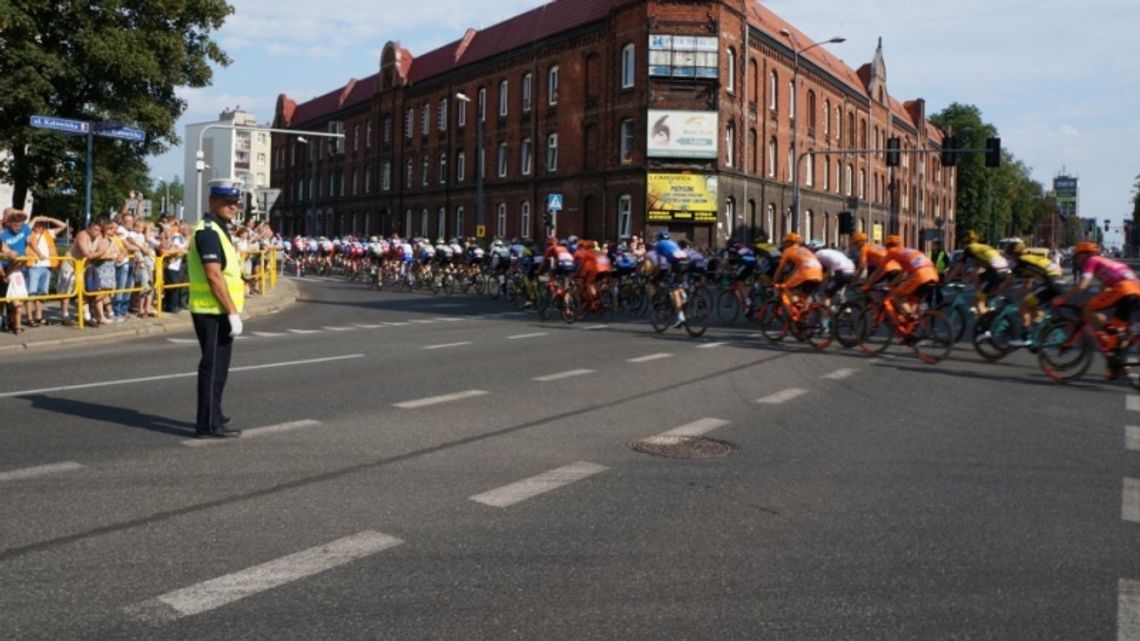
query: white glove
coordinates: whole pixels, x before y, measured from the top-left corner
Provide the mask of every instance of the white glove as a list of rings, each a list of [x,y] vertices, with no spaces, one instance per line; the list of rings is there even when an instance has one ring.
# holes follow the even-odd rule
[[[236,337],[241,335],[243,330],[243,325],[242,320],[239,314],[236,313],[228,315],[228,319],[231,327],[229,337]]]

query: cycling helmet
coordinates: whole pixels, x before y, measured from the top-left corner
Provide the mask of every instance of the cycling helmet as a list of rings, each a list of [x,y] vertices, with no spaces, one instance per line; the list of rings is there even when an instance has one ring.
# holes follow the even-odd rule
[[[671,237],[667,231],[658,231],[655,236],[657,241],[667,240]]]
[[[981,238],[978,232],[974,230],[968,230],[965,236],[965,242],[969,244],[976,243],[980,242]]]
[[[802,238],[799,233],[793,232],[788,232],[783,239],[782,244],[786,246],[792,245],[796,245],[802,243]]]
[[[369,242],[374,243],[379,242],[379,238],[376,236],[371,236],[369,240]]]
[[[895,234],[887,236],[884,242],[884,246],[887,248],[899,247],[902,246],[902,241],[900,236]]]
[[[811,251],[816,252],[824,248],[822,241],[814,240],[809,243],[808,247]]]
[[[868,241],[868,235],[864,232],[857,232],[853,234],[851,239],[853,243],[864,243]]]
[[[1026,247],[1024,240],[1018,239],[1013,241],[1009,245],[1008,250],[1010,254],[1017,255],[1021,254],[1025,251]]]
[[[1090,253],[1096,255],[1100,255],[1100,248],[1096,243],[1089,241],[1082,241],[1075,246],[1074,255],[1085,253]]]

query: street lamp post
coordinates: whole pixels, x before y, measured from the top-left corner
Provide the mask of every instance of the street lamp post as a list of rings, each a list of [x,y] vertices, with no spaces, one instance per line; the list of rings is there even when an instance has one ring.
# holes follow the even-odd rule
[[[799,59],[801,54],[816,47],[826,44],[836,44],[846,42],[844,37],[835,37],[814,43],[801,49],[797,47],[795,37],[787,28],[781,29],[780,34],[788,39],[793,52],[793,74],[791,102],[793,110],[792,145],[793,175],[793,201],[792,206],[793,212],[792,225],[793,231],[799,232],[800,228],[800,192],[799,167],[801,160],[798,149],[798,131],[799,127],[798,116],[799,107],[798,94],[798,83]]]
[[[485,171],[484,164],[485,159],[483,122],[485,114],[480,113],[477,105],[476,110],[476,166],[476,225],[477,229],[485,225],[484,202],[484,175]],[[455,94],[455,98],[467,104],[472,102],[471,98],[464,93],[460,92]]]

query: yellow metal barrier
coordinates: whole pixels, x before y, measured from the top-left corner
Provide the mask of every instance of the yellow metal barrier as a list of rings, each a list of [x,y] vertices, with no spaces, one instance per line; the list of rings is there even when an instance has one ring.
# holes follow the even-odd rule
[[[67,300],[77,296],[80,292],[82,287],[82,279],[78,274],[82,273],[84,261],[75,259],[69,256],[60,256],[51,260],[59,262],[60,267],[52,268],[49,274],[49,292],[54,284],[58,284],[58,270],[63,269],[62,265],[67,264],[77,273],[73,277],[72,288],[69,292],[13,298],[0,297],[0,305],[9,303],[20,304],[39,301],[43,302]],[[39,258],[25,257],[18,257],[9,261],[9,266],[13,263],[30,263],[39,262]],[[82,307],[79,305],[77,317],[82,324]],[[25,281],[29,280],[25,276]]]

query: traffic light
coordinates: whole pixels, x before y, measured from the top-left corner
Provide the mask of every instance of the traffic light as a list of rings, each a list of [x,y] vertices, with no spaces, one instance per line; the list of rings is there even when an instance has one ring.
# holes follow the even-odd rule
[[[1110,224],[1109,220],[1106,220],[1104,224],[1105,228],[1105,232],[1111,231],[1110,230]]]
[[[900,164],[900,156],[899,152],[900,146],[900,139],[896,137],[891,137],[887,139],[886,165],[889,167],[898,167]]]
[[[986,145],[985,166],[991,168],[996,168],[1000,166],[1001,162],[1001,139],[997,137],[986,138]]]
[[[548,212],[544,214],[543,221],[544,225],[549,228],[554,226],[554,218],[552,213]]]
[[[244,191],[244,204],[243,219],[248,218],[251,214],[253,210],[253,194],[249,191]]]
[[[952,137],[948,137],[943,140],[941,155],[941,165],[944,167],[952,167],[956,166],[957,154],[952,150],[956,148],[958,142]]]

